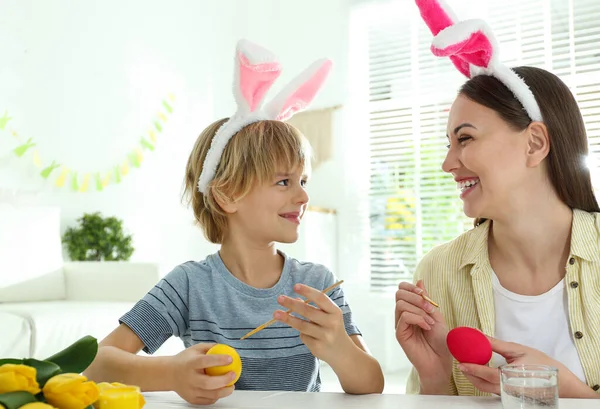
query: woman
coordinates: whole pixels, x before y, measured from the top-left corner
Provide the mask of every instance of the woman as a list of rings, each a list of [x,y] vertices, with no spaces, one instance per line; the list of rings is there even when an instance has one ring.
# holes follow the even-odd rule
[[[428,253],[419,264],[415,276],[416,285],[402,282],[396,294],[396,337],[414,367],[407,388],[407,393],[475,395],[500,394],[498,365],[505,363],[550,365],[559,368],[559,393],[561,397],[600,398],[600,281],[600,210],[593,191],[589,171],[585,164],[588,148],[584,123],[576,102],[568,87],[556,76],[544,70],[531,67],[517,67],[509,75],[474,75],[463,85],[450,110],[447,129],[449,150],[441,168],[453,176],[461,192],[465,214],[476,219],[475,228]],[[495,353],[490,366],[469,364],[460,365],[452,359],[445,342],[448,329],[461,326],[477,328],[489,336]],[[438,311],[420,295],[425,294],[441,305]],[[452,60],[458,68],[462,60],[457,56]],[[527,84],[520,89],[514,78]],[[527,103],[527,94],[535,97]]]

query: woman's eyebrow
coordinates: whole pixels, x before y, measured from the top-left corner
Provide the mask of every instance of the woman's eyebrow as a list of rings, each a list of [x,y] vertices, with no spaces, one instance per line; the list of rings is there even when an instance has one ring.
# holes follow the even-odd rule
[[[463,128],[470,128],[477,129],[475,126],[469,123],[462,123],[455,128],[453,132],[455,135]],[[446,136],[448,139],[450,138],[448,134],[446,134]]]

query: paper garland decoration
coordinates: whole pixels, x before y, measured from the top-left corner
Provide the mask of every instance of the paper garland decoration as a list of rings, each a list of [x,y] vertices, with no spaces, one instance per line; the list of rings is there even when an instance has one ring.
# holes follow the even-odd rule
[[[0,118],[0,129],[3,130],[5,129],[6,125],[12,118],[8,116],[8,114],[6,111],[3,116],[3,117]]]
[[[167,118],[173,111],[172,104],[175,100],[174,94],[169,94],[162,102],[162,109],[157,112],[157,119],[153,120],[152,125],[147,131],[147,136],[141,136],[137,146],[130,151],[124,159],[107,171],[85,172],[80,178],[78,171],[70,168],[54,160],[44,162],[36,146],[35,139],[31,137],[24,141],[15,130],[11,130],[12,135],[20,144],[13,149],[13,153],[19,158],[29,157],[36,168],[40,169],[39,175],[46,181],[55,176],[54,186],[60,188],[68,186],[75,192],[87,192],[93,179],[93,183],[97,191],[102,191],[112,183],[119,184],[125,176],[129,174],[130,166],[140,168],[144,158],[144,149],[151,152],[155,150],[158,135],[163,131],[163,125],[167,122]],[[12,119],[6,110],[0,120],[0,130],[4,131]]]

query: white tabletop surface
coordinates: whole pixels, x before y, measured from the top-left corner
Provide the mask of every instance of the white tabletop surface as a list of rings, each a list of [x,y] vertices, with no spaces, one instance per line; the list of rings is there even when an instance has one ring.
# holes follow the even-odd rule
[[[502,409],[500,398],[455,397],[451,396],[426,396],[391,394],[354,396],[341,393],[329,393],[323,392],[311,393],[289,392],[261,392],[235,391],[232,395],[219,401],[215,405],[203,407],[209,408],[232,409],[335,409],[358,408],[381,409],[412,409],[455,408],[468,409],[483,408]],[[199,407],[189,404],[174,393],[168,392],[143,393],[147,402],[144,409]],[[600,400],[590,400],[560,399],[559,409],[600,409]]]

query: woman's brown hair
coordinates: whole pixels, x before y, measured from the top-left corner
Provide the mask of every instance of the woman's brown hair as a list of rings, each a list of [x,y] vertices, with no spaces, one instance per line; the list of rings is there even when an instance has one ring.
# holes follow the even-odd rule
[[[566,85],[555,75],[543,69],[524,66],[513,68],[529,87],[534,95],[542,113],[543,121],[548,131],[550,142],[550,150],[546,159],[549,179],[559,198],[571,208],[575,208],[590,212],[600,212],[592,186],[590,172],[585,162],[588,152],[588,142],[583,118],[574,96]],[[523,131],[532,122],[523,107],[507,87],[494,77],[485,75],[478,75],[467,81],[461,88],[459,94],[463,95],[475,102],[493,110],[516,131]],[[475,226],[480,224],[486,219],[476,219]]]

